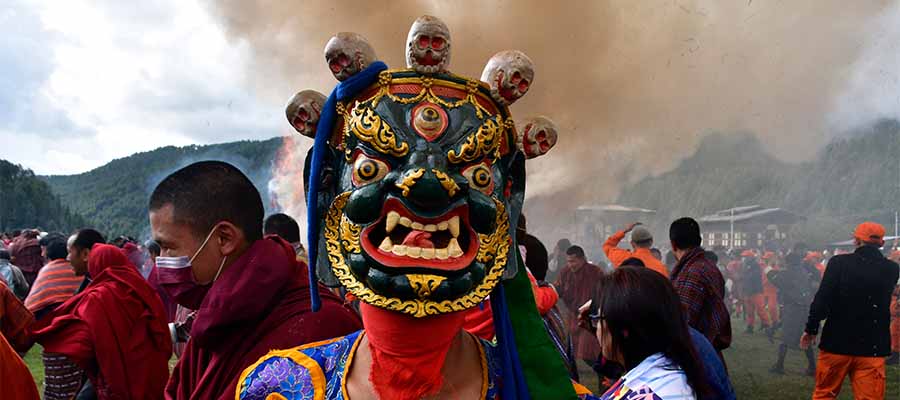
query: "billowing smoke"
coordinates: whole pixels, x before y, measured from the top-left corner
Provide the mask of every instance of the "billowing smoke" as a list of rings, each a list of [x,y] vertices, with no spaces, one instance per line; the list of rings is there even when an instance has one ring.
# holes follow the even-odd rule
[[[404,42],[410,23],[423,13],[438,16],[449,25],[453,38],[452,72],[478,78],[486,60],[497,51],[513,48],[525,51],[536,63],[536,79],[530,93],[512,108],[518,119],[546,113],[561,126],[559,145],[546,156],[529,162],[528,194],[532,212],[548,217],[545,212],[612,200],[623,184],[667,170],[693,151],[700,137],[710,132],[751,132],[759,136],[769,151],[786,161],[807,159],[834,134],[836,123],[831,116],[852,113],[855,102],[842,97],[850,90],[855,93],[882,86],[888,80],[896,87],[896,70],[888,75],[858,76],[859,67],[870,68],[871,42],[885,33],[878,26],[897,26],[897,6],[885,1],[848,2],[839,0],[645,1],[621,0],[557,3],[542,1],[413,1],[363,2],[340,0],[324,2],[218,2],[208,7],[234,39],[247,42],[254,48],[253,75],[262,95],[280,105],[297,90],[311,88],[327,93],[335,83],[325,64],[322,49],[333,32],[354,31],[367,36],[381,59],[393,67],[404,67]],[[879,47],[896,51],[897,29],[891,29],[893,46],[880,43]]]
[[[282,145],[276,156],[271,178],[268,182],[269,195],[274,204],[272,208],[291,216],[300,224],[302,228],[306,226],[306,207],[304,198],[303,171],[304,162],[307,152],[312,145],[311,140],[297,136],[284,137]]]

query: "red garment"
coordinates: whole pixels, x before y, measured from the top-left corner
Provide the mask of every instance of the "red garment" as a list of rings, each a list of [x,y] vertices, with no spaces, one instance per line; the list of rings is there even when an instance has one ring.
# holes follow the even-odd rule
[[[17,297],[13,293],[7,286],[0,284],[0,336],[4,336],[17,351],[27,351],[33,343],[29,341],[28,330],[34,321],[33,315]]]
[[[40,398],[33,377],[24,362],[6,340],[4,336],[0,334],[0,388],[2,388],[2,395],[4,400],[39,400]]]
[[[465,311],[465,320],[464,329],[468,332],[489,341],[493,340],[495,334],[492,317],[492,309],[489,301],[484,301],[481,305]],[[530,272],[528,272],[529,279],[531,280],[533,292],[539,314],[544,317],[556,304],[559,298],[558,294],[554,288],[549,286],[539,286],[536,280]]]
[[[900,285],[897,285],[894,290],[891,297],[890,311],[891,317],[889,328],[891,337],[891,348],[892,352],[900,352]]]
[[[705,258],[705,250],[698,247],[690,250],[680,258],[672,271],[672,282],[682,304],[683,315],[688,324],[703,334],[718,352],[729,347],[732,339],[731,317],[724,303],[725,283],[724,278],[716,265]]]
[[[168,375],[168,363],[172,346],[162,305],[157,295],[136,270],[121,250],[112,245],[98,244],[91,250],[88,261],[88,270],[94,280],[83,292],[71,298],[34,325],[32,336],[43,345],[45,352],[65,355],[87,373],[95,387],[99,399],[161,399]]]
[[[238,378],[243,370],[273,349],[286,349],[355,332],[361,328],[359,317],[342,304],[341,300],[323,287],[320,291],[322,306],[319,312],[312,313],[311,308],[306,266],[296,261],[293,248],[280,238],[270,236],[252,244],[248,250],[223,271],[204,299],[192,325],[191,338],[166,387],[166,399],[233,399]]]
[[[597,283],[604,275],[603,270],[592,264],[586,263],[576,271],[567,265],[561,272],[559,284],[557,286],[560,297],[566,307],[566,317],[568,329],[571,335],[576,359],[593,361],[599,356],[600,350],[598,342],[594,334],[578,326],[578,308],[593,297]]]
[[[71,298],[80,287],[84,278],[75,275],[74,270],[70,263],[64,259],[51,260],[51,261],[40,270],[28,296],[25,301],[25,304],[31,312],[35,313],[49,306],[59,304],[64,302]]]
[[[443,385],[443,369],[446,356],[454,340],[459,334],[464,323],[465,311],[418,318],[361,303],[360,307],[372,357],[372,362],[369,379],[380,398],[395,400],[416,400],[438,393]]]
[[[32,274],[36,275],[43,265],[39,241],[36,237],[32,238],[27,238],[24,234],[11,243],[10,251],[11,259],[13,264],[20,268],[24,274]]]

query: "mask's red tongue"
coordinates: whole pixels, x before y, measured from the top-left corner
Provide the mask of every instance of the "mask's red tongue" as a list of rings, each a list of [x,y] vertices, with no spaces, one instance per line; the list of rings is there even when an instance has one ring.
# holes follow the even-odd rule
[[[434,244],[430,239],[431,233],[422,231],[412,230],[406,237],[403,241],[402,245],[414,247],[425,248],[434,248]]]

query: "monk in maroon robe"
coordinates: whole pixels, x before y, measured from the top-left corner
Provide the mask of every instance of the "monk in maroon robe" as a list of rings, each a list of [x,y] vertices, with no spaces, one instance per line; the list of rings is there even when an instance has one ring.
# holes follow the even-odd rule
[[[312,313],[309,284],[306,265],[298,262],[292,246],[277,236],[262,238],[263,206],[258,192],[248,178],[235,167],[223,162],[206,161],[192,164],[166,177],[151,194],[149,209],[153,239],[161,246],[161,255],[156,262],[159,285],[181,306],[197,311],[190,329],[190,338],[166,388],[166,399],[233,399],[240,373],[271,350],[288,348],[345,335],[361,329],[361,319],[338,298],[321,288],[321,309]]]
[[[587,262],[582,247],[572,246],[567,251],[567,265],[562,269],[557,287],[559,294],[566,307],[566,321],[572,340],[576,359],[580,359],[592,365],[599,355],[600,351],[596,337],[590,332],[578,326],[578,308],[593,297],[597,282],[605,273],[597,266]]]

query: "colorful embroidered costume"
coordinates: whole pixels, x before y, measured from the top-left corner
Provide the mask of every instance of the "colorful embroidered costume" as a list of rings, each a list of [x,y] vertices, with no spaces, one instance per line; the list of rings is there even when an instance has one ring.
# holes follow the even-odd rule
[[[357,347],[364,335],[364,330],[346,336],[286,350],[273,351],[261,359],[241,377],[238,392],[238,398],[248,400],[266,400],[270,394],[276,393],[290,400],[322,399],[339,400],[347,400],[345,384],[345,379]],[[482,364],[485,368],[483,393],[485,399],[495,399],[497,395],[497,383],[499,379],[496,348],[486,341],[478,340],[481,346]]]

